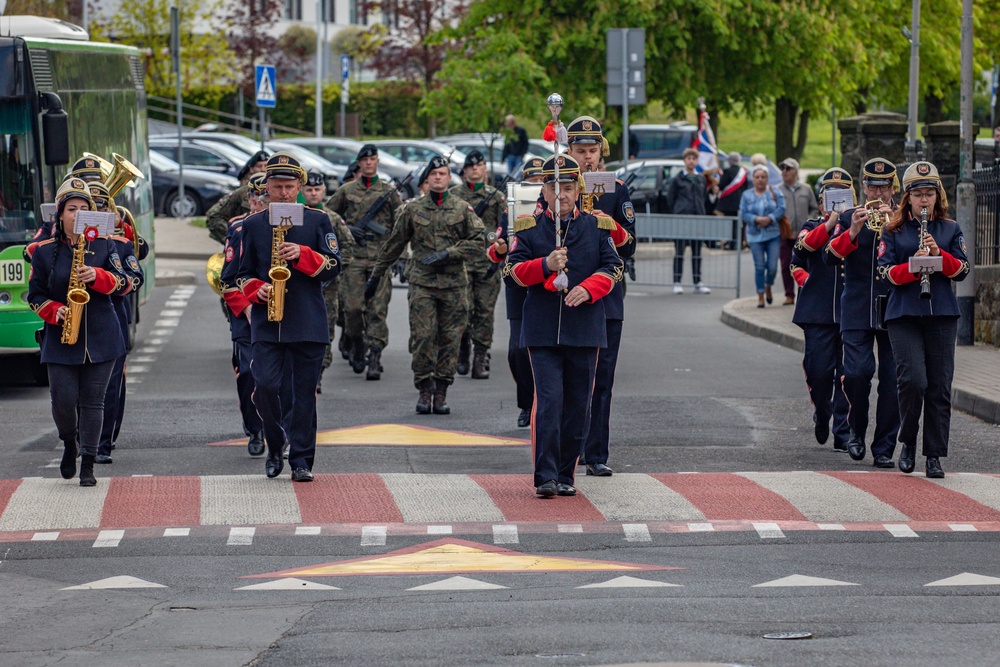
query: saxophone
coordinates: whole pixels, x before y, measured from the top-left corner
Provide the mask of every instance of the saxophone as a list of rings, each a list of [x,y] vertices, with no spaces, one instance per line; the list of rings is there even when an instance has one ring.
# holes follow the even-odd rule
[[[287,280],[290,278],[291,272],[287,266],[287,262],[279,257],[279,248],[285,241],[285,236],[289,227],[280,224],[273,227],[272,234],[272,242],[271,263],[268,275],[272,284],[268,299],[267,307],[268,321],[279,322],[283,319],[284,301]]]
[[[77,342],[84,309],[85,305],[90,301],[90,296],[84,284],[78,277],[78,269],[84,266],[87,240],[85,234],[81,234],[74,249],[69,279],[68,292],[66,302],[69,311],[64,318],[61,339],[61,343],[73,346]]]

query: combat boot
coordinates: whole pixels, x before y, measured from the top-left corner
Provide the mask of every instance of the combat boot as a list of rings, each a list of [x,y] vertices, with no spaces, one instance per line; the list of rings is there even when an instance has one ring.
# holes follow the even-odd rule
[[[380,359],[382,348],[378,347],[373,347],[369,349],[366,380],[380,380],[381,375],[383,368],[380,362]]]
[[[472,379],[489,379],[489,372],[486,363],[486,351],[477,349],[474,354],[472,370]]]
[[[339,339],[338,348],[344,360],[349,362],[351,354],[351,339],[349,338],[342,332]]]
[[[441,381],[436,381],[435,383],[433,399],[433,413],[436,414],[443,415],[450,414],[450,408],[446,402],[446,397],[448,386],[447,384]]]
[[[434,381],[431,379],[424,379],[418,385],[419,395],[415,410],[417,414],[430,414],[432,410],[432,394],[434,390]]]
[[[353,371],[357,374],[364,372],[366,368],[366,353],[364,341],[362,337],[352,338],[351,343],[350,364]]]
[[[470,369],[470,363],[471,341],[469,334],[465,332],[461,340],[457,366],[457,373],[463,376],[468,374]]]
[[[95,456],[84,454],[81,458],[80,472],[79,477],[81,486],[85,487],[96,486],[96,479],[94,475],[94,470]]]

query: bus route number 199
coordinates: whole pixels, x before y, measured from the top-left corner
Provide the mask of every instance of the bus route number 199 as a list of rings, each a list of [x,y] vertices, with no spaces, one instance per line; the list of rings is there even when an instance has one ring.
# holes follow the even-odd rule
[[[23,284],[25,280],[25,272],[24,268],[25,264],[23,260],[18,259],[16,260],[6,260],[0,261],[0,284],[4,284],[8,285],[15,284]]]

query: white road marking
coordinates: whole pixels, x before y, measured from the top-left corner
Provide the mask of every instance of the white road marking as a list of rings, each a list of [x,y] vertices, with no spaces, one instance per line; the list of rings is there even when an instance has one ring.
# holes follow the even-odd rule
[[[165,301],[164,307],[172,309],[184,309],[188,304],[188,300],[172,300]],[[168,311],[164,311],[160,313],[162,314],[166,313]]]
[[[50,532],[36,532],[32,537],[32,541],[53,541],[57,540],[60,533],[59,531],[54,531]]]
[[[625,540],[631,542],[651,542],[652,540],[647,524],[641,523],[643,524],[621,524],[625,535]]]
[[[883,524],[884,528],[893,536],[899,538],[913,538],[920,536],[908,526],[901,524]]]
[[[147,356],[141,355],[139,356],[132,356],[128,358],[129,364],[134,363],[152,363],[156,361],[156,356]]]
[[[518,530],[516,525],[508,524],[498,524],[493,526],[493,536],[494,544],[519,544]]]
[[[151,347],[147,346],[145,347],[139,348],[139,352],[143,354],[156,354],[162,351],[162,347],[157,346]]]
[[[507,587],[465,577],[455,576],[440,581],[407,589],[410,591],[464,591],[479,590],[502,589]]]
[[[124,530],[104,530],[100,531],[96,540],[93,545],[94,548],[110,548],[117,547],[124,536]]]
[[[557,529],[559,533],[583,533],[583,528],[581,524],[558,524]]]
[[[190,528],[185,527],[183,528],[167,528],[164,530],[163,537],[186,537],[190,535]]]
[[[689,532],[714,532],[715,530],[714,525],[710,523],[687,523]]]
[[[291,577],[233,589],[236,590],[257,591],[264,590],[340,590],[339,588]]]
[[[971,573],[963,573],[955,576],[925,584],[925,587],[934,586],[966,586],[989,585],[1000,585],[1000,578],[993,577]]]
[[[387,534],[387,526],[363,526],[360,546],[380,546],[386,544]]]
[[[130,476],[133,477],[153,477],[153,475],[151,474],[134,474]]]
[[[184,315],[184,310],[175,310],[165,309],[160,312],[160,318],[178,318]]]
[[[159,337],[163,336],[168,337],[172,335],[175,329],[171,329],[157,329],[151,330],[150,335],[154,337]]]
[[[126,375],[126,384],[139,384],[143,381],[141,378],[130,375]]]
[[[842,524],[836,523],[818,523],[817,528],[821,530],[847,530]]]
[[[227,542],[227,546],[247,546],[252,544],[256,529],[253,527],[231,527]]]
[[[949,524],[949,528],[953,531],[958,532],[977,532],[978,529],[973,525],[969,524]]]
[[[855,586],[860,584],[823,578],[796,574],[752,586],[753,587],[802,587],[825,586]]]
[[[180,318],[173,318],[169,319],[157,319],[153,326],[160,327],[175,327],[179,326]]]
[[[145,365],[137,364],[127,364],[127,373],[141,374],[149,371],[149,366]]]
[[[427,534],[453,534],[453,527],[450,525],[427,525]]]
[[[315,536],[321,534],[321,527],[317,526],[298,526],[295,531],[295,535],[300,536]]]
[[[61,462],[61,458],[57,458],[52,460],[47,464],[42,468],[58,468]]]
[[[115,576],[95,581],[80,585],[62,588],[61,590],[91,590],[114,589],[153,588],[166,588],[166,586],[161,584],[151,582],[134,577],[125,575],[126,576]]]
[[[768,523],[753,523],[753,526],[761,539],[771,539],[784,538],[785,536],[783,532],[776,523]]]
[[[148,345],[152,345],[155,346],[164,344],[166,341],[160,338],[152,338],[144,342]]]
[[[604,582],[578,586],[577,589],[602,588],[628,588],[651,587],[681,587],[680,585],[658,581],[648,580],[627,576],[621,576]]]

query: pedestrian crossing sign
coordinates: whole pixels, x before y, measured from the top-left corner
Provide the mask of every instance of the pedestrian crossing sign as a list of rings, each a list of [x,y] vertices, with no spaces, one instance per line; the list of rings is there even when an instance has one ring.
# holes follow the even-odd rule
[[[256,95],[256,106],[263,108],[272,108],[276,107],[276,71],[274,66],[264,65],[256,65],[255,85]]]

